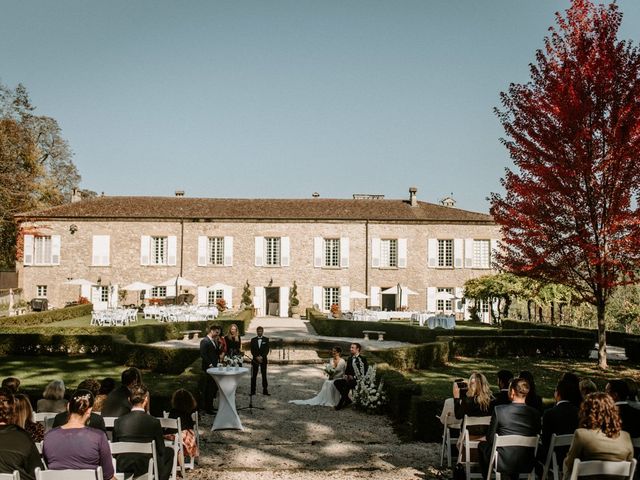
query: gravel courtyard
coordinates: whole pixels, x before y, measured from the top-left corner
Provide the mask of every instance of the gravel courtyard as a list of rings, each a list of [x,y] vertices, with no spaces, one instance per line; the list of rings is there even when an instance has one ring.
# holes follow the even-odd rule
[[[444,478],[449,472],[439,470],[439,444],[401,443],[394,433],[390,420],[384,416],[369,415],[350,408],[337,412],[328,407],[290,405],[287,400],[312,398],[325,380],[320,365],[269,365],[270,398],[259,394],[254,399],[254,406],[265,409],[241,410],[240,415],[245,431],[210,431],[212,417],[205,416],[201,422],[202,437],[200,465],[196,470],[187,473],[187,478],[194,479],[256,480],[277,479],[326,479],[328,475],[333,479],[409,479]],[[250,375],[245,375],[241,381],[236,398],[238,408],[248,406]]]

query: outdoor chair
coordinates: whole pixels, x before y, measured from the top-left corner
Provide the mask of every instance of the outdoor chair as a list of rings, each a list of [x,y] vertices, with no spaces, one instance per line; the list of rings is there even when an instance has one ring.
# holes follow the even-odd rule
[[[163,429],[170,429],[177,430],[174,436],[174,441],[165,440],[165,446],[168,446],[172,448],[174,452],[170,480],[177,480],[177,469],[179,454],[183,459],[184,455],[183,452],[181,423],[180,418],[175,419],[162,417],[163,418],[158,418]],[[181,472],[184,476],[184,470],[181,465]]]
[[[630,461],[583,461],[575,458],[570,479],[571,480],[576,480],[580,477],[587,476],[603,475],[621,477],[630,480],[632,480],[638,460],[634,459]]]
[[[452,462],[451,453],[452,446],[456,444],[459,437],[461,426],[461,421],[454,416],[452,412],[448,412],[444,419],[441,450],[440,466],[443,466],[445,453],[446,451],[447,462],[447,466],[450,467]],[[458,434],[452,437],[452,430]],[[436,418],[441,419],[436,414]]]
[[[111,453],[113,457],[114,465],[114,469],[116,466],[116,456],[120,454],[127,454],[131,453],[136,454],[147,454],[152,456],[149,459],[147,473],[136,477],[136,480],[157,480],[157,458],[155,445],[155,441],[145,443],[135,442],[110,442]]]
[[[569,447],[573,440],[574,434],[568,434],[562,435],[552,434],[548,452],[546,458],[542,474],[541,480],[547,480],[549,470],[552,471],[554,480],[561,480],[563,465],[557,461],[556,449],[560,447]]]
[[[462,448],[459,449],[458,463],[463,463],[465,466],[466,479],[468,480],[472,478],[484,478],[483,474],[480,470],[478,461],[470,459],[473,452],[477,459],[478,451],[478,445],[480,440],[471,440],[469,432],[469,427],[483,425],[488,427],[491,420],[491,416],[471,417],[465,415],[462,425],[461,432],[461,440],[460,440]],[[472,469],[478,470],[472,473]]]
[[[16,470],[12,473],[6,473],[0,474],[0,480],[20,480],[20,476],[19,471]]]
[[[496,434],[494,439],[487,477],[490,480],[493,473],[497,480],[501,480],[501,473],[499,470],[499,459],[500,453],[499,448],[523,447],[532,449],[532,466],[531,471],[520,473],[520,478],[524,477],[530,480],[535,480],[535,455],[537,451],[539,436],[506,435],[502,436]]]
[[[73,470],[69,469],[65,470],[42,470],[39,468],[35,468],[35,476],[36,480],[103,480],[103,472],[101,467],[97,467],[96,470]]]

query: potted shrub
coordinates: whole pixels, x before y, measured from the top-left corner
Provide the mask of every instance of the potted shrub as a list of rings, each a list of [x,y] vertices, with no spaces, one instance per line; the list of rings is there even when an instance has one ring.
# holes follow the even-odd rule
[[[300,318],[300,311],[298,295],[297,290],[297,285],[295,280],[291,289],[289,293],[289,316],[293,318]]]

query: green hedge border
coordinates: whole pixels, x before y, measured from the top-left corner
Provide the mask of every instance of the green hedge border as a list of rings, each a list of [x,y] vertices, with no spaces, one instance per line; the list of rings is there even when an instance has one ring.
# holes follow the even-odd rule
[[[17,326],[38,325],[51,323],[66,320],[83,316],[90,315],[93,309],[93,304],[82,305],[58,309],[29,313],[24,315],[0,317],[0,326]]]

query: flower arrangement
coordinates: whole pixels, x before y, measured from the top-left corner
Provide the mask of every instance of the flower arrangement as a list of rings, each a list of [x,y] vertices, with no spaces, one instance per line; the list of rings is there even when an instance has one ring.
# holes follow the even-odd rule
[[[381,412],[387,401],[383,386],[383,380],[376,384],[376,365],[370,366],[365,374],[363,366],[356,365],[356,386],[354,390],[354,402],[356,407],[371,413],[381,413]]]
[[[231,366],[233,367],[237,366],[241,367],[243,362],[243,358],[240,354],[236,356],[229,356],[225,357],[225,362],[227,366]]]
[[[336,370],[333,366],[333,365],[330,360],[324,367],[324,372],[330,380],[334,378],[333,377],[335,374]]]
[[[218,298],[215,303],[217,308],[220,312],[224,312],[227,308],[226,302],[224,298]]]
[[[331,313],[333,318],[339,318],[340,316],[340,306],[336,303],[335,303],[331,305],[330,310]]]

